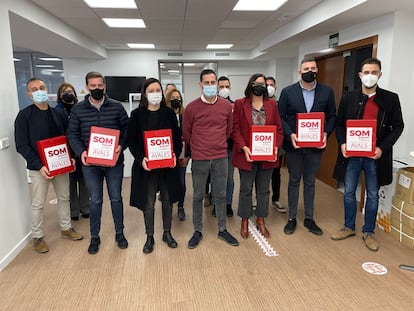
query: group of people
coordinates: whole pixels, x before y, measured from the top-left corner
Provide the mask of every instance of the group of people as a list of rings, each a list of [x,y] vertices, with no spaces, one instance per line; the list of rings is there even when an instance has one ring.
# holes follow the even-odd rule
[[[88,95],[79,103],[73,85],[65,83],[58,89],[58,109],[49,106],[46,84],[41,79],[33,78],[27,82],[27,93],[33,104],[19,112],[15,122],[16,150],[25,158],[32,182],[32,227],[35,251],[43,253],[49,251],[42,231],[44,205],[49,184],[53,184],[57,198],[62,236],[75,241],[84,238],[71,226],[71,220],[78,220],[80,215],[90,220],[90,235],[89,254],[95,254],[99,251],[104,179],[107,186],[115,229],[115,241],[120,249],[129,247],[124,232],[124,214],[121,194],[124,162],[123,151],[128,147],[133,157],[130,204],[143,212],[147,238],[143,248],[145,255],[154,250],[154,208],[158,190],[162,207],[163,241],[172,249],[178,245],[171,232],[173,203],[178,202],[178,216],[181,221],[185,219],[184,205],[186,168],[191,156],[193,234],[188,242],[188,248],[195,249],[203,238],[203,207],[208,179],[210,179],[214,214],[217,218],[218,237],[234,247],[240,244],[226,228],[226,216],[232,216],[233,178],[234,167],[239,168],[240,186],[237,214],[241,219],[240,236],[246,240],[249,235],[249,219],[255,214],[257,230],[265,237],[271,236],[264,222],[269,213],[269,201],[280,212],[288,212],[288,220],[283,230],[285,234],[293,234],[296,229],[300,182],[303,178],[304,226],[314,234],[322,236],[323,232],[314,219],[315,180],[328,137],[335,129],[339,147],[334,176],[345,185],[344,199],[345,221],[343,229],[331,236],[332,240],[341,240],[355,235],[356,205],[356,190],[360,173],[364,171],[367,189],[363,238],[367,247],[375,252],[380,247],[374,236],[379,186],[392,183],[392,147],[404,128],[398,94],[378,88],[377,82],[381,75],[381,61],[372,57],[362,62],[360,74],[361,88],[343,95],[337,112],[333,91],[330,87],[317,82],[318,67],[314,58],[304,58],[298,71],[299,81],[283,89],[279,100],[275,100],[276,80],[258,73],[251,76],[244,91],[244,98],[238,99],[233,103],[230,99],[230,80],[225,77],[218,78],[214,70],[206,69],[201,72],[199,84],[201,96],[184,106],[181,92],[174,87],[164,93],[160,81],[149,77],[143,84],[139,107],[132,111],[129,119],[121,103],[113,100],[106,94],[104,77],[98,72],[89,72],[85,79]],[[36,144],[38,140],[66,134],[74,158],[77,164],[74,172],[51,177],[46,167],[41,163]],[[348,157],[346,151],[346,121],[352,119],[377,119],[375,157]],[[119,145],[114,149],[118,159],[113,167],[92,165],[87,164],[87,153],[91,125],[120,130]],[[171,129],[174,164],[169,168],[149,169],[145,150],[144,131]],[[323,112],[324,116],[324,130],[321,147],[299,147],[296,129],[297,113]],[[252,126],[270,125],[276,128],[273,160],[253,161],[249,143]],[[280,202],[280,165],[284,153],[289,176],[287,210]]]

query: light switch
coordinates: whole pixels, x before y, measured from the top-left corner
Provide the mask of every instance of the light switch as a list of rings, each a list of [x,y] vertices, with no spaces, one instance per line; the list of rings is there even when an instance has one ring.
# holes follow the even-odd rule
[[[9,138],[7,137],[0,139],[0,150],[2,150],[8,148],[10,145]]]

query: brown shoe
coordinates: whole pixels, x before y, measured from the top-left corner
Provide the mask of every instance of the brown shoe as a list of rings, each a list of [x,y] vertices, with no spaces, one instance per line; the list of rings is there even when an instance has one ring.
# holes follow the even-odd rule
[[[336,241],[338,240],[342,240],[352,236],[355,236],[355,231],[351,229],[344,227],[338,232],[331,235],[331,239]]]
[[[242,238],[247,239],[248,237],[248,218],[242,218],[241,223],[241,229],[240,233],[242,237]]]
[[[33,239],[34,243],[34,250],[39,253],[45,253],[49,251],[48,247],[43,238],[35,238]]]
[[[372,251],[376,251],[379,249],[379,245],[378,243],[373,236],[373,234],[371,233],[364,233],[363,235],[363,239],[365,243],[366,247]]]
[[[265,225],[264,221],[264,217],[257,217],[256,224],[258,229],[263,236],[267,238],[270,237],[270,234],[266,228]]]
[[[83,236],[80,234],[76,232],[74,228],[69,228],[71,229],[61,231],[61,237],[63,238],[67,238],[74,241],[83,239]]]

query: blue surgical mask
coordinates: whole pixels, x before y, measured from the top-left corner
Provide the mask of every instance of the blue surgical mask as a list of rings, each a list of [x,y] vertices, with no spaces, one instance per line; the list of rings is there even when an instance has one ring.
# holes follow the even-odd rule
[[[203,94],[207,97],[213,97],[217,95],[217,86],[215,85],[203,85]]]
[[[48,100],[48,95],[46,91],[42,90],[37,90],[39,91],[32,92],[32,97],[35,102],[39,104],[43,104],[47,102]]]

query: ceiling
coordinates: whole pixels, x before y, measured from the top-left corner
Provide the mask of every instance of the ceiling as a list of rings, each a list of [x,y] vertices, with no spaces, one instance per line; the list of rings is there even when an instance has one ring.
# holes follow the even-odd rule
[[[31,0],[37,5],[55,16],[69,26],[106,49],[128,49],[126,43],[153,43],[158,51],[205,51],[207,44],[231,43],[235,45],[229,51],[241,51],[253,53],[254,51],[267,52],[268,57],[280,56],[289,56],[297,52],[297,48],[301,40],[332,34],[346,27],[395,11],[414,11],[414,2],[410,0],[368,0],[364,3],[344,10],[336,16],[323,16],[313,17],[319,21],[311,27],[295,32],[290,31],[297,21],[304,17],[310,11],[325,2],[344,6],[347,2],[351,3],[359,2],[354,0],[290,0],[275,12],[237,12],[231,11],[238,0],[135,0],[139,9],[90,9],[83,0]],[[142,18],[146,25],[146,29],[120,29],[110,28],[100,19],[105,17],[126,18]],[[27,31],[13,29],[15,49],[28,47],[20,43],[30,42]],[[70,54],[70,50],[62,54]],[[261,0],[251,0],[257,3]],[[66,48],[71,49],[69,44]],[[78,52],[73,50],[74,55]]]

